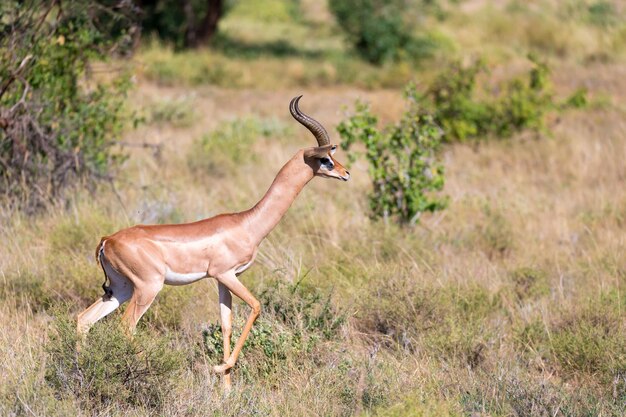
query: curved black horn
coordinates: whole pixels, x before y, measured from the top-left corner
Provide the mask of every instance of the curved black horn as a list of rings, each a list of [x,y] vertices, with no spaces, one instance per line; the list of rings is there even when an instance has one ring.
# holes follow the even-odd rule
[[[289,108],[291,115],[300,123],[306,127],[316,138],[319,146],[322,146],[330,144],[329,136],[327,132],[323,126],[319,122],[312,118],[301,112],[298,106],[298,103],[302,95],[292,98]]]

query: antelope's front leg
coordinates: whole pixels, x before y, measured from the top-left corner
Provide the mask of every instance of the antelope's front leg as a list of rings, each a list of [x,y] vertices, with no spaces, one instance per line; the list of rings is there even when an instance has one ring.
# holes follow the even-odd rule
[[[229,272],[217,277],[219,283],[224,285],[228,290],[248,304],[252,310],[248,318],[240,336],[237,341],[233,351],[224,364],[214,367],[214,371],[220,373],[225,372],[234,366],[252,327],[253,324],[260,314],[260,303],[238,279],[234,271]]]
[[[220,312],[222,333],[223,337],[223,350],[224,354],[223,359],[225,363],[230,355],[230,343],[232,331],[232,296],[228,288],[223,283],[218,283],[219,293]],[[225,391],[228,392],[231,387],[231,376],[230,369],[227,369],[223,376],[223,382]]]

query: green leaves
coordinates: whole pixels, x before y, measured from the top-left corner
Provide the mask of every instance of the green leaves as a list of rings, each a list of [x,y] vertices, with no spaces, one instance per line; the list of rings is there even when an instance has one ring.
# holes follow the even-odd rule
[[[444,166],[438,162],[436,152],[441,142],[442,132],[431,116],[422,112],[418,105],[417,90],[412,85],[407,88],[406,95],[410,103],[409,109],[397,124],[388,126],[381,130],[377,127],[378,121],[366,104],[357,101],[354,115],[339,124],[337,129],[342,138],[341,146],[348,151],[357,143],[365,146],[365,153],[352,152],[348,155],[351,161],[362,155],[367,160],[373,188],[368,197],[373,218],[383,218],[386,222],[390,217],[401,223],[415,224],[423,212],[440,210],[446,206],[446,199],[436,193],[444,189]]]
[[[380,64],[391,59],[396,59],[404,55],[423,55],[428,46],[418,42],[413,35],[416,20],[413,16],[407,17],[407,0],[382,1],[378,0],[341,0],[328,2],[331,11],[335,16],[339,24],[346,34],[349,41],[361,57],[374,64]]]
[[[0,37],[0,77],[4,80],[0,89],[0,119],[4,120],[0,137],[0,194],[16,206],[30,210],[44,206],[49,201],[62,196],[62,191],[80,179],[95,180],[107,175],[112,165],[120,158],[111,149],[122,129],[125,120],[123,103],[126,91],[131,87],[128,77],[122,74],[109,82],[95,82],[88,77],[90,60],[106,60],[111,52],[121,53],[128,46],[134,24],[130,16],[134,9],[129,5],[123,7],[111,6],[106,1],[90,2],[83,0],[71,0],[63,3],[63,8],[58,2],[38,0],[24,3],[10,2],[3,11],[0,29],[6,36]],[[26,57],[30,57],[26,65],[21,65]]]
[[[476,140],[482,140],[493,137],[506,138],[522,130],[530,129],[539,132],[545,130],[545,119],[548,112],[559,107],[553,97],[549,76],[550,71],[547,65],[534,57],[529,56],[532,66],[526,77],[517,77],[497,85],[494,89],[498,94],[488,92],[486,86],[479,85],[477,80],[479,75],[487,71],[485,64],[479,60],[466,67],[456,62],[439,75],[423,96],[419,98],[423,105],[433,115],[435,122],[445,130],[445,142]],[[572,99],[574,105],[585,102],[584,93],[580,93]]]

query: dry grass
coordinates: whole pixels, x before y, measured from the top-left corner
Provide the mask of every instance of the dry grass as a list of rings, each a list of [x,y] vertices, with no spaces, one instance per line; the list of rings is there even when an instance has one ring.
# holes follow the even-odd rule
[[[626,274],[626,134],[623,63],[595,61],[582,68],[577,54],[554,57],[556,91],[570,92],[572,86],[586,85],[597,104],[583,111],[570,111],[552,121],[553,137],[529,138],[522,135],[509,141],[445,147],[444,152],[450,208],[425,218],[419,227],[402,229],[369,221],[365,193],[369,183],[365,165],[354,166],[349,184],[317,179],[310,183],[277,228],[262,246],[257,263],[242,279],[264,302],[263,314],[234,374],[235,388],[229,396],[222,395],[220,380],[210,370],[220,359],[211,348],[220,336],[213,326],[219,318],[215,283],[208,281],[181,288],[166,288],[141,323],[140,332],[148,344],[167,340],[172,351],[182,356],[175,384],[160,394],[158,402],[101,401],[59,390],[45,376],[60,353],[51,351],[59,319],[54,307],[67,302],[73,315],[100,295],[101,276],[92,255],[100,236],[135,223],[192,221],[222,212],[250,207],[260,198],[280,167],[298,148],[312,144],[308,133],[289,119],[286,105],[292,96],[303,92],[302,108],[332,129],[343,117],[342,108],[359,97],[368,101],[385,122],[393,120],[403,111],[402,95],[396,90],[363,90],[347,85],[335,88],[278,83],[273,90],[196,87],[164,86],[140,78],[130,105],[151,115],[148,124],[127,133],[126,142],[161,144],[159,156],[140,148],[128,148],[129,157],[120,170],[116,196],[106,185],[93,197],[79,190],[70,202],[34,219],[15,213],[3,213],[0,235],[0,415],[293,415],[484,416],[618,416],[626,413],[626,323],[624,313]],[[238,120],[262,126],[254,135],[239,140],[251,144],[250,155],[239,157],[236,170],[209,170],[210,163],[234,156],[230,147],[214,161],[214,153],[200,154],[202,138],[226,130]],[[494,79],[519,68],[514,58],[493,70]],[[234,309],[240,328],[247,309],[239,302]],[[330,324],[326,315],[345,318],[338,327]],[[111,326],[119,317],[118,312],[98,326]],[[284,316],[274,307],[283,306],[289,313]],[[323,317],[311,327],[310,317]],[[297,292],[288,286],[300,282]],[[105,339],[106,331],[93,335]]]

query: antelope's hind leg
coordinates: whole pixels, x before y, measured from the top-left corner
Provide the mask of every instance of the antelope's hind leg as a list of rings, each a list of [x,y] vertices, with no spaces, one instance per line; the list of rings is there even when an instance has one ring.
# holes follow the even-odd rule
[[[89,329],[98,321],[112,312],[129,299],[130,299],[133,292],[133,287],[131,282],[125,277],[115,271],[109,270],[107,275],[111,283],[108,293],[104,295],[81,313],[77,316],[77,330],[80,336],[84,338]]]

